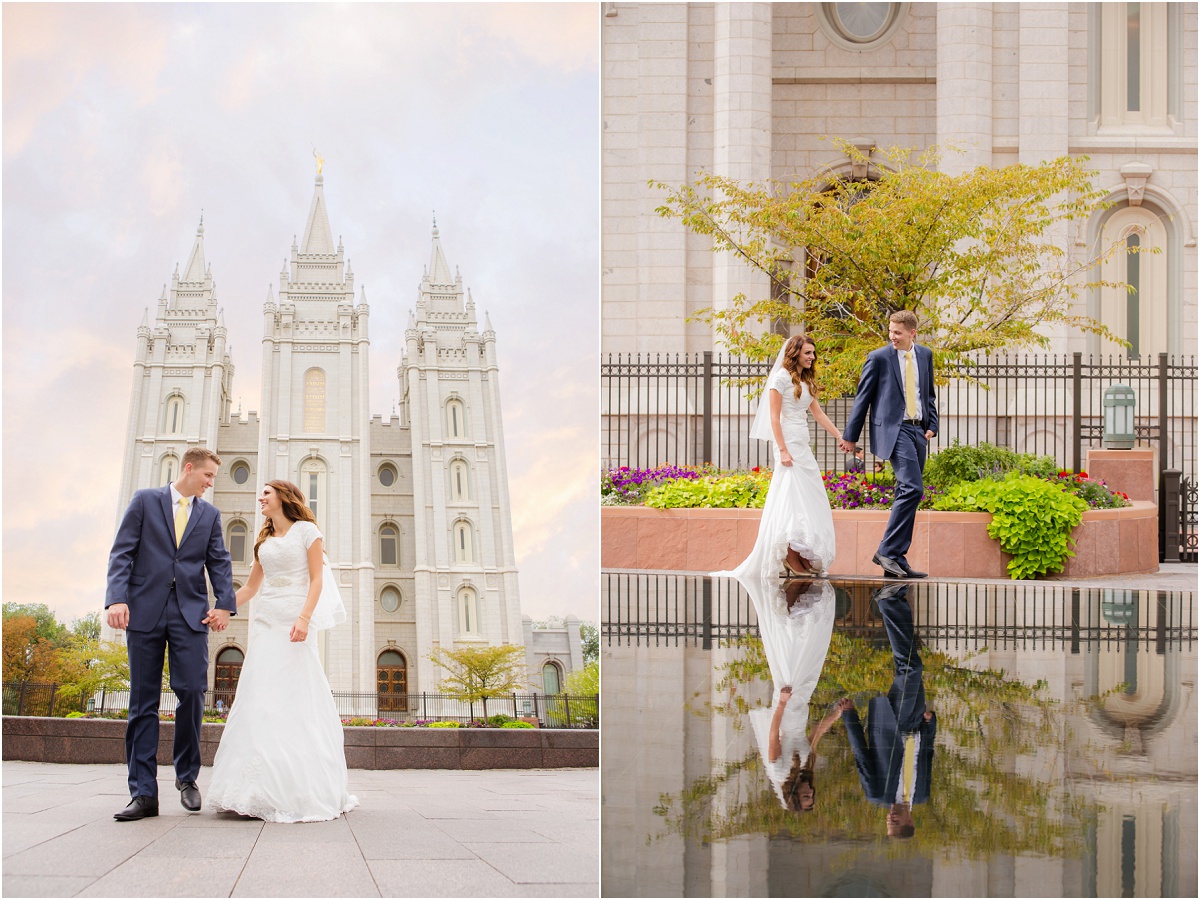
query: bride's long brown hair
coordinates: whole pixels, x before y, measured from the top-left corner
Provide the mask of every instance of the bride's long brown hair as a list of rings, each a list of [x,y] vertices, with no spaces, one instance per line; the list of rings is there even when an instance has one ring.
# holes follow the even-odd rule
[[[814,753],[810,751],[807,760],[802,760],[798,752],[793,755],[792,765],[787,776],[782,785],[782,791],[787,808],[794,812],[810,812],[815,805],[815,791],[814,770],[816,758]],[[802,806],[798,788],[807,783],[813,790],[813,806],[806,807]]]
[[[307,505],[305,498],[299,487],[290,482],[282,480],[268,481],[266,485],[272,487],[280,499],[284,516],[291,522],[304,521],[316,523],[315,515]],[[274,536],[274,528],[272,519],[267,517],[254,545],[254,559],[258,561],[259,549],[266,539]]]
[[[795,391],[795,396],[798,400],[802,393],[802,384],[808,384],[810,395],[815,399],[818,395],[818,388],[816,372],[817,365],[816,354],[817,348],[814,339],[807,335],[798,335],[789,339],[783,357],[782,366],[790,375]],[[805,370],[800,364],[800,355],[805,345],[811,345],[814,350],[814,357],[813,364]]]

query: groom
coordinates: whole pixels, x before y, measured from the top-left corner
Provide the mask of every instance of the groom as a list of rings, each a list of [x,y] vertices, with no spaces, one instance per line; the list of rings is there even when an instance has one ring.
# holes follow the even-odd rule
[[[909,567],[906,556],[911,543],[916,511],[923,495],[922,475],[929,442],[937,433],[938,417],[934,384],[932,351],[916,344],[917,317],[911,310],[900,310],[891,314],[889,328],[890,344],[869,354],[862,370],[856,396],[838,447],[844,452],[853,454],[869,409],[871,413],[870,442],[875,456],[891,461],[895,477],[895,494],[886,530],[873,560],[888,576],[916,578],[927,575]]]
[[[118,630],[126,630],[130,672],[130,691],[126,743],[131,803],[113,817],[119,821],[131,821],[158,815],[157,755],[159,736],[159,708],[164,652],[169,656],[171,687],[178,699],[173,752],[176,783],[184,808],[198,812],[202,802],[196,782],[201,763],[200,735],[208,666],[208,627],[222,632],[236,609],[229,554],[225,547],[219,511],[200,497],[213,483],[221,460],[207,448],[193,447],[183,455],[180,478],[164,487],[136,491],[119,527],[110,555],[105,606],[109,626]],[[217,599],[216,607],[209,610],[205,569]]]

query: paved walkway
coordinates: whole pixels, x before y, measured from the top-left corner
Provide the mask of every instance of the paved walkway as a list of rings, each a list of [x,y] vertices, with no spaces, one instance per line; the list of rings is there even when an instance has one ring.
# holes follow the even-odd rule
[[[124,765],[68,765],[7,761],[3,763],[3,897],[418,897],[599,896],[599,775],[596,769],[454,771],[427,770],[350,770],[350,787],[361,807],[332,822],[284,825],[208,811],[190,815],[179,804],[169,767],[160,767],[160,817],[122,824],[111,817],[128,802]],[[212,770],[206,766],[197,781],[203,794]]]

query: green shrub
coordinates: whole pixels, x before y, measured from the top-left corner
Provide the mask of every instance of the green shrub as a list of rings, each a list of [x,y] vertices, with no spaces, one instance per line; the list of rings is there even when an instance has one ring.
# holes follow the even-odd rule
[[[84,712],[78,711],[68,712],[64,717],[69,719],[86,717]]]
[[[1042,478],[1054,477],[1059,470],[1053,457],[1036,455],[1028,453],[1023,454],[985,442],[975,445],[963,445],[956,439],[952,445],[928,457],[924,472],[924,483],[943,489],[959,483],[976,481],[984,478],[1001,476],[1011,472],[1016,472]]]
[[[708,476],[698,479],[671,479],[646,492],[645,505],[654,508],[760,508],[764,505],[770,477],[764,473],[749,473],[718,476]]]
[[[503,727],[508,723],[514,721],[514,717],[503,714],[497,714],[488,717],[486,720],[487,725],[491,727]]]
[[[988,527],[989,536],[999,541],[1002,549],[1012,557],[1007,568],[1012,579],[1026,579],[1062,570],[1067,558],[1075,554],[1068,548],[1074,543],[1070,532],[1081,522],[1087,502],[1040,478],[1011,471],[1002,480],[988,479],[964,482],[954,485],[933,506],[938,510],[987,511],[994,517]]]
[[[427,727],[432,728],[457,728],[461,727],[459,722],[455,721],[438,721],[428,723]]]
[[[532,723],[521,721],[510,721],[498,726],[504,728],[532,728],[536,727]]]

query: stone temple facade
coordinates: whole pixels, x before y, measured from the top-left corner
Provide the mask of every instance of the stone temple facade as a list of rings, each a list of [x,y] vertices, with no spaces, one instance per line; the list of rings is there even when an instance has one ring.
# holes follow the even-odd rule
[[[1077,311],[1096,317],[1126,338],[1136,333],[1141,355],[1197,352],[1197,5],[1190,3],[944,2],[934,3],[605,3],[602,21],[602,182],[602,352],[701,352],[717,349],[708,326],[686,319],[700,308],[723,306],[740,291],[753,300],[767,296],[767,285],[730,254],[712,254],[710,243],[654,212],[664,195],[646,186],[652,180],[680,186],[702,170],[754,183],[824,173],[831,179],[856,177],[850,159],[821,136],[846,138],[863,149],[959,143],[967,152],[944,158],[945,171],[1043,161],[1065,155],[1086,155],[1111,206],[1064,241],[1075,254],[1145,228],[1141,239],[1162,252],[1139,255],[1138,308],[1116,288],[1094,292]],[[1064,332],[1051,335],[1053,352],[1117,353],[1119,348],[1092,336]],[[1125,254],[1119,254],[1104,277],[1125,281]]]
[[[322,174],[317,175],[304,232],[263,303],[261,410],[244,415],[231,411],[233,367],[211,268],[205,260],[202,222],[189,257],[139,327],[120,499],[122,511],[135,490],[174,480],[184,451],[194,445],[214,448],[223,463],[208,498],[220,509],[238,587],[250,576],[255,536],[261,526],[256,497],[267,480],[284,479],[300,485],[315,513],[349,618],[344,624],[319,635],[321,656],[334,691],[379,696],[382,715],[386,694],[436,693],[441,670],[426,657],[437,647],[509,644],[527,647],[531,682],[558,685],[579,663],[579,628],[552,637],[534,654],[528,648],[531,623],[521,615],[506,471],[495,334],[445,257],[435,220],[430,257],[404,334],[398,369],[400,408],[388,418],[371,414],[369,400],[370,309],[328,221]],[[210,684],[221,691],[233,688],[248,645],[248,615],[242,614],[223,633],[210,635]]]

